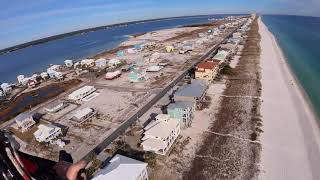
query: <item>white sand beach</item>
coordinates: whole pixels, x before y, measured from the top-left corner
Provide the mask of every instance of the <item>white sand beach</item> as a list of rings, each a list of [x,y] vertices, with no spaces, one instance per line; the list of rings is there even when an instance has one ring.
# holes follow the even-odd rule
[[[316,117],[313,112],[302,90],[292,74],[273,35],[268,30],[259,18],[259,32],[261,36],[261,50],[262,86],[262,103],[261,110],[264,127],[264,132],[261,138],[263,144],[262,153],[262,170],[260,179],[274,180],[297,179],[297,180],[320,179],[320,143],[319,139],[320,137],[319,128]]]

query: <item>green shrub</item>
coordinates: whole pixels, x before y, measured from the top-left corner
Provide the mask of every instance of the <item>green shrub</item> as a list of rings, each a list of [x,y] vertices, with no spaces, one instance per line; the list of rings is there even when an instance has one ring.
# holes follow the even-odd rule
[[[225,64],[221,70],[221,74],[226,75],[232,75],[233,73],[233,68],[229,67],[231,66],[227,64]]]

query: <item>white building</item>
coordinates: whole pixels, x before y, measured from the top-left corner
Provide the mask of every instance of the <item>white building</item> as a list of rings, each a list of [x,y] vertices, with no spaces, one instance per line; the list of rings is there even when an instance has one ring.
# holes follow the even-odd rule
[[[157,72],[159,71],[164,67],[156,65],[152,65],[148,67],[146,71],[147,72]]]
[[[96,176],[92,179],[95,180],[148,180],[147,165],[148,164],[128,157],[117,154],[117,155],[113,157],[110,161],[108,165],[98,172]]]
[[[23,75],[18,75],[17,78],[18,82],[23,85],[26,85],[27,83],[30,78],[31,77],[26,77]]]
[[[38,126],[38,130],[33,133],[34,136],[38,142],[41,142],[52,143],[54,139],[56,139],[59,135],[63,135],[62,134],[61,128],[50,124],[41,124]]]
[[[118,59],[110,59],[108,62],[108,66],[117,66],[121,64],[121,61]]]
[[[80,125],[84,123],[90,118],[96,114],[96,111],[92,108],[87,107],[76,111],[73,115],[71,119],[74,123],[75,122]]]
[[[150,123],[144,128],[145,132],[144,131],[144,136],[142,139],[143,142],[141,143],[145,151],[150,151],[161,155],[165,155],[168,151],[180,133],[180,120],[176,119],[170,118],[170,116],[166,114],[161,114],[157,115],[156,120]]]
[[[5,93],[2,89],[1,87],[0,89],[0,101],[5,99],[6,98],[6,94]]]
[[[58,71],[62,68],[61,67],[60,65],[53,65],[47,69],[47,72],[50,78],[54,78],[62,76],[62,73]]]
[[[2,90],[3,90],[5,94],[9,94],[12,90],[12,88],[10,84],[6,83],[2,83],[0,86]]]
[[[57,103],[50,105],[49,106],[44,108],[46,112],[47,111],[49,113],[55,113],[63,109],[69,105],[69,104],[64,102],[60,102],[58,103]]]
[[[80,64],[81,66],[92,67],[96,64],[95,63],[94,59],[84,59],[80,61]]]
[[[107,60],[104,58],[100,58],[95,61],[95,66],[99,68],[103,68],[106,67],[107,63]]]
[[[45,80],[45,79],[49,78],[49,76],[47,72],[43,72],[40,74],[41,78]]]
[[[238,32],[234,32],[236,33],[233,33],[232,37],[233,35],[233,38],[241,38],[242,37],[242,33]]]
[[[35,122],[31,113],[29,112],[24,112],[26,113],[22,113],[15,117],[15,121],[19,128],[21,128],[21,132],[25,132],[32,127],[35,123]]]
[[[85,86],[75,91],[68,95],[68,99],[73,100],[75,101],[80,100],[96,91],[96,88],[93,86]]]
[[[65,60],[64,62],[67,67],[71,68],[73,65],[73,61],[71,60]]]

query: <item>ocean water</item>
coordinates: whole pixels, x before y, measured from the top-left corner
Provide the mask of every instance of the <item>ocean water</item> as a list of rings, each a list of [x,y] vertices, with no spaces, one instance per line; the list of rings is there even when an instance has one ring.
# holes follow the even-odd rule
[[[285,56],[290,67],[307,94],[319,118],[320,116],[320,17],[289,16],[277,15],[263,15],[262,20],[273,34],[277,40],[277,41]]]
[[[145,32],[169,28],[183,25],[205,23],[209,22],[207,18],[221,18],[227,15],[209,15],[207,16],[184,17],[134,24],[130,24],[127,26],[99,30],[82,34],[66,37],[62,39],[54,40],[43,44],[39,44],[2,55],[0,55],[0,83],[5,82],[15,82],[17,75],[23,74],[29,76],[36,72],[44,71],[51,64],[63,64],[65,59],[79,60],[79,59],[91,56],[103,51],[112,49],[127,39],[128,35]]]

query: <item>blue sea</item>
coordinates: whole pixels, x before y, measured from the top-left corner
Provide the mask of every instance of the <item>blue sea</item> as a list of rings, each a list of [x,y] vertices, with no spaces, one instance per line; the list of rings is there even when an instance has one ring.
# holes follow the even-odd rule
[[[185,17],[145,22],[144,23],[130,24],[127,26],[118,27],[106,29],[102,29],[95,31],[71,36],[41,44],[36,45],[8,53],[0,56],[0,84],[3,82],[15,82],[17,75],[23,74],[29,76],[36,72],[43,72],[51,64],[63,64],[66,59],[78,60],[82,58],[88,57],[107,50],[113,49],[128,38],[128,35],[145,32],[169,28],[184,25],[205,23],[209,22],[208,18],[221,18],[227,15],[209,15],[205,16]]]
[[[276,38],[278,43],[284,54],[290,67],[307,94],[319,118],[320,116],[320,47],[320,17],[291,16],[277,15],[263,15],[262,18],[263,21]]]

